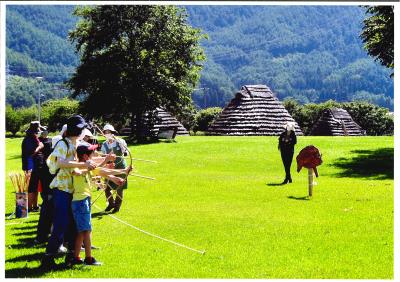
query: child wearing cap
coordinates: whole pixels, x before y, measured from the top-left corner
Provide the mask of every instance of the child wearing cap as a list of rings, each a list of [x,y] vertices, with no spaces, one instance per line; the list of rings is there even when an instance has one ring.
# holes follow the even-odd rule
[[[72,172],[74,168],[84,168],[91,170],[95,168],[96,164],[90,161],[84,162],[79,162],[75,159],[76,153],[76,146],[77,140],[86,124],[85,120],[80,115],[74,115],[67,120],[67,124],[66,131],[62,139],[57,142],[53,151],[49,156],[46,162],[49,168],[50,173],[55,175],[49,187],[54,210],[52,231],[46,248],[46,252],[40,267],[48,268],[52,268],[56,267],[54,259],[58,252],[59,248],[63,242],[67,243],[69,251],[65,259],[66,264],[70,265],[73,255],[74,245],[76,233],[75,226],[73,221],[71,208],[72,194],[74,189],[73,185]]]
[[[95,176],[100,176],[105,177],[117,185],[122,185],[125,180],[114,175],[128,174],[130,170],[129,168],[122,170],[114,170],[98,167],[91,171],[84,169],[74,169],[73,176],[74,189],[72,203],[72,211],[78,233],[76,239],[74,253],[74,258],[72,264],[101,265],[91,254],[91,232],[92,228],[91,223],[91,182],[90,177]],[[80,162],[84,162],[91,160],[98,145],[80,144],[77,148],[77,157]],[[85,258],[83,262],[79,256],[82,244],[83,243],[85,247]]]

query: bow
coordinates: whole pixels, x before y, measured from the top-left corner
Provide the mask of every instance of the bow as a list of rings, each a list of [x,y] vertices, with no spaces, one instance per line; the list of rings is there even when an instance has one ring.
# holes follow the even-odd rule
[[[100,183],[96,183],[102,191],[96,198],[92,203],[92,204],[99,199],[99,198],[105,190],[106,188],[110,188],[111,191],[114,191],[107,199],[108,202],[109,198],[115,195],[120,198],[121,202],[122,200],[118,194],[116,193],[118,189],[128,181],[128,177],[131,176],[142,178],[150,180],[155,180],[155,178],[141,175],[134,173],[127,173],[124,177],[124,182],[116,187],[111,187],[110,182],[111,181],[105,181],[104,185]],[[119,145],[123,150],[123,151],[128,153],[127,159],[128,157],[130,161],[129,167],[133,168],[132,167],[133,159],[132,154],[128,147],[122,142],[117,138],[113,135],[113,140],[119,144]],[[93,122],[88,123],[94,131],[94,135],[98,136],[96,135],[98,131],[102,136],[107,138],[103,131],[102,131],[98,125]],[[125,157],[123,156],[118,156],[119,160],[118,164],[123,161]],[[140,161],[155,162],[153,161],[145,160],[141,159],[134,159],[136,160]],[[106,156],[106,154],[105,154],[101,154],[99,155]]]
[[[109,180],[106,180],[104,184],[106,184],[99,187],[102,191],[97,197],[93,200],[92,205],[99,199],[101,195],[105,192],[106,188],[110,188],[111,191],[115,191],[106,199],[108,201],[111,196],[115,195],[120,198],[121,202],[122,200],[120,197],[116,192],[119,189],[128,181],[128,178],[129,174],[125,174],[123,178],[124,178],[124,181],[116,187],[112,187]],[[116,141],[125,152],[128,152],[128,154],[130,161],[129,167],[132,167],[132,155],[128,147],[126,146],[121,142],[114,135],[113,137],[114,141]],[[97,132],[98,132],[104,137],[107,139],[106,135],[104,133],[97,124],[92,121],[89,124],[94,131],[94,135],[97,136]],[[117,158],[119,158],[119,163],[125,160],[124,159],[123,156],[117,156]]]

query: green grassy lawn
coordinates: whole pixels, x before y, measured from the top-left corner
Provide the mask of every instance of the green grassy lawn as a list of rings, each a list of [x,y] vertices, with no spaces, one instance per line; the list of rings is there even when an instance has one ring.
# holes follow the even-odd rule
[[[292,166],[293,183],[283,186],[276,185],[284,180],[284,172],[277,146],[277,137],[178,137],[176,143],[160,143],[130,147],[134,157],[157,160],[158,164],[135,162],[139,174],[157,177],[156,182],[130,177],[122,208],[117,217],[145,230],[200,250],[206,250],[206,254],[202,255],[145,235],[93,209],[93,244],[102,249],[94,251],[94,256],[105,264],[100,267],[76,267],[72,269],[44,272],[38,268],[39,260],[44,252],[44,246],[32,246],[38,218],[37,213],[31,214],[26,221],[19,219],[6,220],[6,263],[6,277],[18,277],[109,278],[114,277],[137,278],[358,278],[393,279],[393,137],[299,137],[295,155],[306,145],[313,144],[319,148],[324,162],[319,168],[320,175],[312,200],[304,198],[308,192],[306,169],[297,174],[295,160]],[[20,139],[6,139],[6,172],[20,169]],[[6,178],[6,216],[15,209],[15,197],[10,181]],[[103,208],[107,205],[103,198],[95,203]]]

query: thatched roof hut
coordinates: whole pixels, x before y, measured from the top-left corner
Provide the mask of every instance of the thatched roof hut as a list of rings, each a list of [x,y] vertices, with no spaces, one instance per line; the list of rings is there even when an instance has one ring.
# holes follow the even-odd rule
[[[283,105],[266,85],[245,85],[237,92],[235,96],[211,125],[207,132],[212,135],[271,135],[275,136],[281,134],[287,122],[295,122],[295,130],[297,135],[304,135],[298,125],[290,115]]]
[[[365,131],[355,122],[347,111],[343,109],[339,108],[334,108],[330,109],[325,109],[318,120],[313,126],[309,135],[326,136],[360,136],[365,135]]]
[[[165,129],[177,127],[177,135],[189,135],[189,133],[185,127],[174,117],[168,112],[161,108],[157,108],[155,112],[156,114],[156,122],[152,130],[157,134],[160,129]]]
[[[189,133],[185,127],[173,116],[165,110],[161,108],[158,108],[152,112],[147,112],[144,116],[144,126],[143,131],[145,136],[154,136],[154,137],[158,135],[160,131],[166,130],[177,129],[176,135],[189,135]],[[132,128],[124,128],[122,133],[127,135],[131,134],[132,130],[136,130],[134,124]]]

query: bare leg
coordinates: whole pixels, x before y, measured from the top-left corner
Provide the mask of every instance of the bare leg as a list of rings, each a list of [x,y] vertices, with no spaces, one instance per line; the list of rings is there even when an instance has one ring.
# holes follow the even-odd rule
[[[74,251],[74,257],[79,257],[80,252],[82,245],[83,240],[84,242],[84,235],[85,231],[83,232],[79,232],[76,237],[76,239]]]
[[[83,239],[85,250],[85,257],[87,258],[91,258],[91,231],[84,231],[83,234]]]

